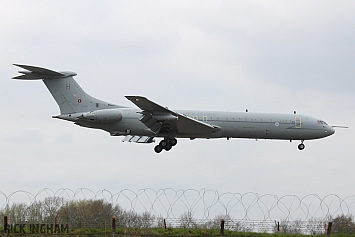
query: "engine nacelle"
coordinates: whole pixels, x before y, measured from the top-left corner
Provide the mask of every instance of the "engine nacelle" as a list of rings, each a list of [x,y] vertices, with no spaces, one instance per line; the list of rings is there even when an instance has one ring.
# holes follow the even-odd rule
[[[122,120],[122,113],[120,110],[114,109],[102,109],[104,110],[99,110],[88,112],[82,114],[81,119],[87,120],[92,122],[101,123],[113,123]]]

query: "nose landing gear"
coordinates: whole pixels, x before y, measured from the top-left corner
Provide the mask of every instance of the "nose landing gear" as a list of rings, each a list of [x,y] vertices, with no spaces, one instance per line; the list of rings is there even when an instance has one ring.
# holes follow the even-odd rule
[[[306,146],[302,143],[304,142],[302,139],[301,144],[298,145],[298,149],[301,150],[303,150],[305,147]]]
[[[155,146],[154,150],[156,153],[160,153],[163,149],[167,151],[171,150],[171,148],[177,144],[177,139],[175,138],[171,138],[173,139],[165,139],[161,141],[160,141],[159,145]]]

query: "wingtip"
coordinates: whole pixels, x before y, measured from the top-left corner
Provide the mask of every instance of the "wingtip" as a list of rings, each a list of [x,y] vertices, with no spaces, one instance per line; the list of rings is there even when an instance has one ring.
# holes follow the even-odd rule
[[[22,64],[12,64],[15,66],[23,68],[23,66],[26,66]]]
[[[140,96],[126,96],[124,97],[130,100],[142,99],[146,99],[146,97]]]

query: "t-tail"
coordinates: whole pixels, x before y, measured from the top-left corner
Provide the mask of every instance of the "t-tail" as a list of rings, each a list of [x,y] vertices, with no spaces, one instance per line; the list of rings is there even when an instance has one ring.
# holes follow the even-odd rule
[[[98,110],[116,108],[121,108],[122,106],[115,105],[95,98],[86,93],[72,77],[78,75],[73,72],[58,72],[43,68],[33,66],[14,64],[14,65],[22,68],[28,71],[19,71],[22,75],[13,78],[13,79],[28,80],[38,80],[42,79],[44,83],[48,89],[59,106],[61,115],[65,115],[70,114],[88,112]]]

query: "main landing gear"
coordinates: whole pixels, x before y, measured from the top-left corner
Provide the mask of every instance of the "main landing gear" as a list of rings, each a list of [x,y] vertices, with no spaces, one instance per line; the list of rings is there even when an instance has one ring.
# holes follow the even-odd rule
[[[163,149],[167,151],[171,150],[171,148],[177,144],[177,139],[175,138],[171,138],[173,139],[165,139],[161,141],[160,141],[159,145],[155,146],[154,150],[156,153],[160,153]]]
[[[301,144],[298,145],[298,149],[301,150],[303,150],[305,147],[306,146],[302,143],[304,142],[302,139]]]

